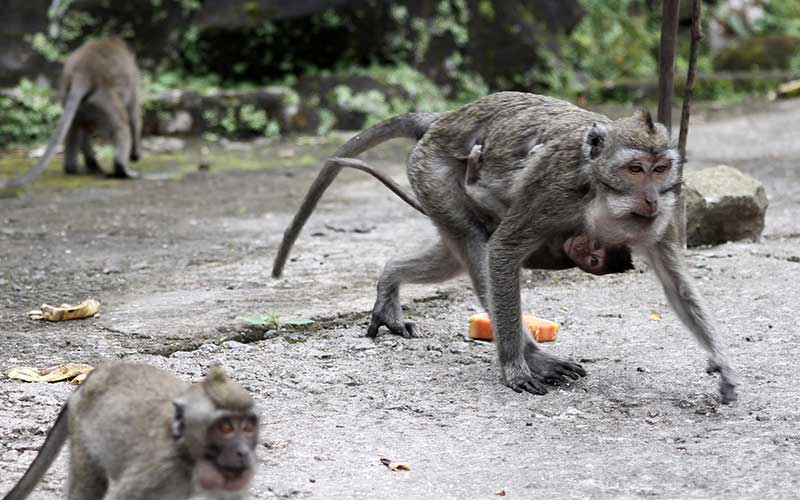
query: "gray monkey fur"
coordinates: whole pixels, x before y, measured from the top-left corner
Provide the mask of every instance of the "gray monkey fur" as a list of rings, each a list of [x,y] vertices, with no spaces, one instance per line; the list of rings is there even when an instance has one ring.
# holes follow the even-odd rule
[[[736,400],[736,377],[727,360],[713,323],[688,277],[671,216],[676,202],[675,190],[682,180],[677,177],[678,153],[666,130],[645,112],[615,121],[554,98],[515,92],[499,92],[434,118],[413,148],[407,163],[409,179],[416,198],[440,233],[440,241],[418,254],[388,261],[378,281],[378,293],[367,335],[375,336],[381,325],[410,338],[420,335],[414,323],[403,319],[399,298],[400,284],[440,282],[467,270],[479,299],[492,318],[503,382],[514,390],[545,394],[549,383],[561,383],[585,376],[582,366],[542,351],[533,340],[522,332],[519,269],[527,259],[552,241],[586,233],[609,245],[629,245],[642,248],[661,282],[671,306],[709,354],[709,373],[719,373],[722,403]],[[480,208],[465,190],[466,162],[476,143],[484,146],[480,177],[487,194],[507,207],[495,229],[481,215]],[[323,168],[306,200],[286,233],[273,268],[273,276],[279,276],[297,234],[332,178]],[[624,179],[622,168],[639,154],[667,160],[673,167],[661,181],[648,183],[641,194]],[[536,155],[539,145],[547,147],[547,155]],[[653,211],[643,216],[637,214],[645,209]],[[336,156],[353,156],[348,150]]]

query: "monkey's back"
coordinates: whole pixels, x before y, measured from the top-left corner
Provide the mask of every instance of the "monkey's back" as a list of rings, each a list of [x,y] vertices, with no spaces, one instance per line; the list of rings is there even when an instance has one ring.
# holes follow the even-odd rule
[[[417,144],[409,157],[408,172],[412,186],[418,198],[428,212],[445,218],[468,204],[464,192],[465,159],[475,144],[483,144],[481,183],[490,186],[495,197],[506,202],[510,200],[521,170],[526,169],[525,175],[530,185],[544,184],[562,188],[568,192],[584,182],[584,172],[575,171],[575,166],[579,164],[586,130],[594,123],[610,123],[607,117],[583,109],[565,101],[547,96],[518,92],[498,92],[472,102],[444,116],[435,122]],[[539,154],[533,163],[531,152],[536,145],[546,146],[546,156]],[[445,192],[453,195],[447,199],[429,194]],[[565,169],[569,169],[568,175],[562,175]]]
[[[65,63],[62,78],[62,92],[65,93],[73,78],[78,77],[86,79],[92,89],[108,89],[119,94],[123,102],[127,104],[131,97],[131,93],[138,91],[139,77],[139,71],[134,56],[122,40],[113,38],[88,41],[71,54]]]

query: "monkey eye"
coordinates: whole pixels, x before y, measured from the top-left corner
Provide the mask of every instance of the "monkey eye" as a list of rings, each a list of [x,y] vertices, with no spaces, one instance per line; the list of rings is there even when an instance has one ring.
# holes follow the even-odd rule
[[[641,165],[639,164],[631,164],[628,166],[628,170],[632,173],[642,173],[643,169]]]
[[[242,428],[243,432],[247,433],[251,433],[255,431],[256,424],[255,420],[253,418],[249,418],[243,421]]]
[[[590,263],[593,268],[599,264],[599,260],[596,256],[592,256],[591,259]]]
[[[219,431],[223,434],[230,434],[234,432],[235,428],[233,423],[230,419],[226,418],[219,421],[218,426]]]
[[[662,165],[657,165],[654,169],[655,172],[658,173],[662,173],[666,171],[669,167],[666,165]]]

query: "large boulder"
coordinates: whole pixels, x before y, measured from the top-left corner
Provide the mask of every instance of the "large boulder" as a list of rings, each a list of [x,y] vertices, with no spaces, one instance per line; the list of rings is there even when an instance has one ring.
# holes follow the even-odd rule
[[[765,213],[768,206],[766,191],[760,182],[729,166],[721,165],[685,175],[685,192],[687,204],[687,246],[715,244],[744,239],[758,240],[764,228]]]

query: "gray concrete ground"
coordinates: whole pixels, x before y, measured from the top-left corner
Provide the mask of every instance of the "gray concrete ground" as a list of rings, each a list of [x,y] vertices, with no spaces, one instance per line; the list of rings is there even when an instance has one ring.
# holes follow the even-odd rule
[[[35,191],[18,199],[0,200],[0,368],[121,359],[142,361],[170,369],[189,380],[200,379],[211,365],[221,363],[256,396],[263,414],[259,469],[252,498],[385,499],[545,498],[800,499],[800,402],[797,329],[799,309],[800,100],[753,107],[694,115],[689,147],[691,169],[725,162],[762,180],[771,199],[763,242],[743,242],[687,251],[689,268],[717,321],[741,380],[740,401],[728,407],[717,404],[717,380],[704,374],[705,355],[669,309],[660,287],[641,261],[636,272],[597,278],[575,270],[526,274],[523,309],[561,323],[560,338],[544,349],[581,361],[590,373],[586,379],[542,397],[516,394],[500,384],[493,345],[465,340],[468,316],[479,309],[465,278],[433,286],[410,286],[402,291],[408,318],[419,322],[428,337],[409,341],[384,332],[376,341],[362,338],[378,272],[389,256],[414,250],[435,237],[431,224],[360,172],[344,174],[321,204],[300,239],[282,280],[268,276],[276,244],[318,167],[192,175],[180,180],[152,180],[57,192]],[[72,385],[24,383],[0,379],[0,492],[9,489],[29,464]],[[103,301],[100,318],[62,323],[33,322],[24,313],[42,303],[77,302],[90,295]],[[249,329],[236,317],[268,312],[312,318],[321,324],[319,331],[260,332]],[[45,499],[63,496],[67,463],[64,452],[32,498]],[[367,157],[403,182],[403,159],[408,143],[399,143]],[[409,472],[391,472],[378,461],[383,457],[409,464]]]

